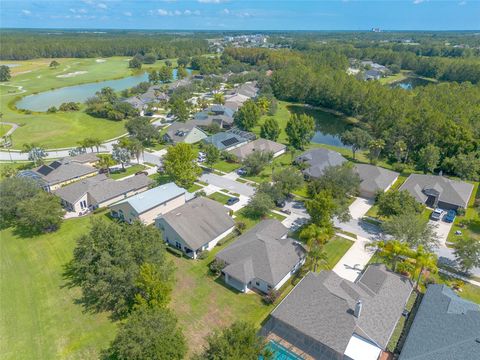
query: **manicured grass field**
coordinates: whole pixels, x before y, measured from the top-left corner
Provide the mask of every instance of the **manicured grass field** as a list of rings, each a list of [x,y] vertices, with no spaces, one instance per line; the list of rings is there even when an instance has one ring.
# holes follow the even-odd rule
[[[5,124],[0,124],[0,137],[4,136],[12,127],[11,125]]]
[[[121,171],[113,173],[110,174],[110,177],[115,180],[117,180],[134,174],[139,171],[141,171],[147,169],[147,167],[141,164],[134,164],[134,165],[127,167],[123,172]]]
[[[55,69],[50,69],[48,65],[52,59],[40,59],[29,61],[14,61],[21,65],[12,69],[13,78],[9,81],[0,85],[0,105],[3,115],[2,121],[18,123],[21,127],[12,134],[13,149],[21,149],[23,144],[34,142],[48,148],[57,148],[75,146],[78,141],[88,137],[96,137],[104,140],[116,137],[126,132],[122,121],[116,121],[94,118],[81,111],[77,112],[58,112],[54,114],[40,113],[28,114],[15,110],[14,105],[21,97],[57,88],[87,83],[126,77],[135,74],[132,70],[128,68],[128,57],[112,57],[103,62],[96,62],[96,59],[56,59],[61,65]],[[87,71],[83,74],[65,78],[58,78],[57,75],[73,73],[79,71]],[[144,67],[142,71],[162,66],[163,62],[158,60],[155,65]]]
[[[353,244],[353,241],[336,236],[325,245],[324,249],[327,255],[328,261],[327,259],[327,264],[322,267],[324,269],[332,269],[344,255]]]
[[[221,203],[222,204],[226,204],[227,200],[230,199],[230,196],[223,194],[219,192],[215,192],[211,194],[208,197],[211,199]]]
[[[10,228],[0,232],[0,270],[2,275],[0,279],[0,359],[26,359],[46,360],[55,359],[97,359],[101,349],[106,348],[115,334],[116,326],[109,321],[106,314],[94,314],[84,313],[82,307],[73,303],[80,293],[79,289],[70,289],[62,287],[63,283],[62,277],[63,267],[71,258],[76,239],[89,228],[90,217],[67,220],[57,232],[32,238],[21,238],[15,235]]]
[[[214,169],[227,173],[231,172],[241,167],[241,164],[237,163],[232,163],[221,160],[214,164],[213,167]]]

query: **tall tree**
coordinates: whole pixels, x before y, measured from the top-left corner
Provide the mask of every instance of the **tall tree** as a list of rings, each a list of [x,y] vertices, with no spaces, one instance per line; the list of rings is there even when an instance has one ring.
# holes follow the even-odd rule
[[[255,127],[260,117],[260,111],[258,107],[253,100],[249,99],[243,105],[234,115],[234,120],[236,125],[243,130],[248,131]]]
[[[428,144],[428,145],[420,150],[418,154],[418,164],[421,169],[426,173],[428,172],[433,173],[437,167],[439,163],[440,159],[440,149],[432,144]]]
[[[265,121],[261,126],[260,136],[263,138],[270,140],[275,141],[277,140],[280,134],[280,128],[278,123],[274,118],[270,117],[265,120]]]
[[[54,60],[50,62],[49,67],[52,68],[56,69],[60,64],[55,60]]]
[[[183,143],[179,143],[168,148],[166,154],[163,159],[163,164],[166,172],[173,180],[177,185],[188,189],[200,175],[202,171],[196,162],[197,155],[190,144]]]
[[[113,159],[111,154],[99,154],[98,156],[99,160],[95,165],[95,167],[104,171],[108,174],[110,173],[110,167],[114,165],[115,165],[115,161]]]
[[[206,155],[206,159],[205,163],[212,169],[214,164],[220,160],[220,151],[217,147],[212,144],[207,144],[204,149]]]
[[[154,139],[158,138],[158,132],[156,128],[155,128],[147,117],[135,117],[126,121],[125,126],[129,134],[143,143],[151,144]]]
[[[323,245],[320,245],[315,243],[310,247],[308,248],[307,255],[307,263],[311,271],[316,272],[317,272],[319,266],[322,265],[328,265],[328,256],[325,250]]]
[[[48,153],[41,147],[33,143],[30,144],[25,144],[24,143],[22,152],[24,153],[28,153],[28,160],[33,162],[35,165],[39,165],[43,163],[43,159],[48,156]]]
[[[296,169],[292,167],[284,167],[279,170],[274,172],[272,176],[272,179],[276,186],[280,189],[284,196],[288,195],[292,192],[302,187],[304,183],[303,179],[303,175]]]
[[[161,308],[167,306],[171,298],[171,293],[173,289],[173,285],[175,280],[174,273],[171,271],[173,264],[161,267],[149,263],[145,263],[140,266],[139,275],[136,284],[138,291],[135,296],[136,308],[141,307]]]
[[[162,66],[158,71],[158,78],[162,83],[166,83],[171,81],[173,78],[173,70],[171,67],[167,66]]]
[[[158,72],[155,70],[150,70],[148,74],[148,80],[149,82],[154,84],[158,84],[159,80]]]
[[[412,257],[414,254],[414,250],[410,249],[409,245],[403,242],[396,240],[391,240],[387,241],[378,241],[367,245],[376,249],[378,256],[383,259],[392,266],[392,270],[395,272],[397,269],[397,265],[399,261],[406,257]]]
[[[36,183],[35,181],[29,178],[21,177],[10,177],[0,181],[0,227],[5,227],[13,224],[17,214],[17,206],[24,200],[32,199],[38,192],[43,191]]]
[[[370,134],[366,131],[358,127],[355,127],[352,129],[344,132],[341,137],[342,142],[347,145],[350,145],[352,150],[353,159],[355,159],[356,153],[358,150],[366,148],[371,140]]]
[[[374,164],[377,162],[380,155],[382,151],[385,146],[385,141],[382,139],[373,139],[375,140],[370,140],[368,144],[369,152],[369,158],[371,163]]]
[[[173,265],[166,257],[165,246],[160,234],[155,228],[146,226],[139,222],[131,224],[120,224],[93,218],[90,231],[79,238],[72,259],[68,264],[66,268],[65,276],[70,286],[79,286],[82,291],[81,301],[86,309],[99,312],[104,311],[110,311],[112,318],[117,319],[125,318],[135,306],[140,297],[148,302],[154,293],[150,291],[151,285],[147,278],[140,276],[146,265],[155,267],[154,274],[155,280],[165,283],[162,287],[167,292],[163,297],[168,298],[172,279]]]
[[[169,103],[169,107],[171,112],[175,117],[178,121],[185,122],[187,121],[190,115],[190,111],[188,106],[186,102],[180,98],[179,97],[175,97],[170,99]]]
[[[268,164],[273,158],[273,152],[258,151],[254,151],[245,157],[243,161],[243,165],[249,175],[258,175]]]
[[[23,233],[32,233],[36,234],[56,231],[62,222],[64,212],[61,206],[59,198],[49,193],[42,191],[40,191],[33,196],[18,203],[16,211],[16,225]]]
[[[126,322],[120,325],[118,333],[108,349],[102,355],[102,360],[142,360],[146,359],[157,360],[183,360],[187,351],[187,343],[182,331],[174,314],[170,309],[142,307],[132,313]]]
[[[219,92],[213,95],[213,103],[216,104],[221,105],[225,104],[225,98],[223,94]]]
[[[129,163],[131,158],[131,153],[128,148],[123,147],[119,144],[114,144],[113,146],[112,153],[112,157],[115,162],[121,164],[123,171],[125,168],[125,164]]]
[[[6,65],[1,65],[0,68],[0,81],[3,82],[9,81],[11,78],[11,76],[10,67]]]
[[[177,79],[183,79],[187,77],[188,77],[188,72],[184,66],[178,66],[177,71]]]
[[[306,201],[305,204],[306,209],[311,218],[311,222],[316,225],[327,229],[333,227],[332,220],[334,215],[337,207],[333,198],[329,191],[320,191],[311,199]]]
[[[257,219],[266,216],[269,212],[275,205],[272,199],[267,193],[257,192],[250,200],[245,209],[246,214],[251,218]]]
[[[142,65],[142,64],[141,60],[136,57],[133,57],[129,62],[129,68],[137,69],[141,69]]]
[[[411,213],[418,214],[423,211],[424,206],[418,202],[416,200],[408,191],[404,190],[400,191],[396,190],[397,191],[388,191],[384,193],[379,194],[376,201],[376,205],[378,206],[378,215],[386,217],[394,216],[406,213]]]
[[[424,250],[423,246],[419,246],[416,252],[414,257],[415,261],[415,267],[417,275],[416,287],[418,291],[422,276],[426,270],[435,274],[438,270],[437,263],[437,256],[434,254]]]
[[[298,115],[296,114],[291,114],[290,118],[287,123],[285,130],[288,137],[289,142],[292,147],[303,150],[305,146],[309,144],[314,134],[315,127],[315,123],[313,117],[303,114]]]
[[[476,267],[480,267],[480,241],[472,237],[465,236],[457,240],[454,247],[454,253],[456,260],[459,265],[461,270],[468,273],[472,268]]]
[[[193,358],[196,360],[256,360],[258,359],[269,360],[273,359],[273,354],[266,346],[266,340],[257,335],[257,329],[252,325],[243,321],[239,321],[234,323],[229,327],[220,330],[216,330],[214,333],[207,337],[207,344],[204,351],[200,354]]]

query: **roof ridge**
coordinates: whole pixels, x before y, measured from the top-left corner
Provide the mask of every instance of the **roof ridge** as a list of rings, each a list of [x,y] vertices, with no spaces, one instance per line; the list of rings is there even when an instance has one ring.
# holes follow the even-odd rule
[[[433,350],[413,357],[410,357],[408,360],[422,359],[423,358],[430,355],[437,353],[446,349],[466,343],[467,343],[473,340],[475,342],[478,337],[478,335],[476,335],[456,342]]]

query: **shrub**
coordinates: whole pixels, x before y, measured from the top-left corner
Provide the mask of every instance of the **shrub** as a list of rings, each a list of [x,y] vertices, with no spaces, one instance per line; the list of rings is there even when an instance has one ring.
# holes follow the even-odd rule
[[[167,246],[167,251],[174,255],[178,257],[183,257],[183,252],[178,249],[175,248],[170,246]]]
[[[397,172],[401,173],[405,170],[406,166],[404,163],[398,163],[398,162],[393,165],[393,170]]]
[[[222,273],[221,272],[225,266],[226,265],[224,261],[215,259],[214,261],[210,263],[209,268],[211,272],[214,276],[218,276]]]
[[[204,197],[206,196],[206,192],[203,190],[197,190],[199,191],[195,192],[194,196],[197,197]]]
[[[263,301],[267,304],[269,305],[274,303],[278,298],[280,294],[279,290],[271,289],[268,293],[263,296]]]
[[[47,113],[55,113],[57,112],[57,108],[54,106],[52,106],[48,108]]]
[[[206,259],[208,257],[209,253],[209,251],[208,250],[205,250],[201,251],[201,252],[197,254],[197,258],[200,260]]]
[[[235,226],[236,230],[239,235],[243,233],[243,232],[246,228],[246,226],[245,222],[239,221],[237,222],[236,222]]]
[[[456,210],[457,214],[457,215],[462,216],[464,216],[466,212],[465,209],[466,208],[460,207]]]

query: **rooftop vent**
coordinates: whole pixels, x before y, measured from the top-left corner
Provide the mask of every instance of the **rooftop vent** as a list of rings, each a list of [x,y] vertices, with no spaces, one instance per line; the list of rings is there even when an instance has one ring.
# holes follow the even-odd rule
[[[363,305],[361,300],[358,300],[355,306],[354,315],[355,317],[359,318],[361,314],[362,308]]]

